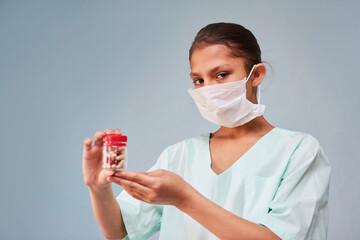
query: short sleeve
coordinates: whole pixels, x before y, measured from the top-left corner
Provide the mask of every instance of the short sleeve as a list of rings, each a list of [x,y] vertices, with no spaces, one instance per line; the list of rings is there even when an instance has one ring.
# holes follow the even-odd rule
[[[128,235],[123,239],[128,240],[140,240],[147,239],[154,234],[160,230],[162,216],[163,206],[155,204],[149,204],[138,200],[129,195],[125,190],[122,190],[118,197],[116,198],[119,204],[125,227],[127,231]],[[161,154],[156,163],[147,171],[152,171],[158,169],[167,169],[168,163],[167,165],[168,159],[167,148]]]
[[[298,144],[289,161],[288,164],[276,193],[270,204],[268,213],[264,215],[258,223],[267,227],[283,240],[292,240],[313,239],[322,240],[327,238],[328,212],[328,200],[331,168],[330,163],[321,147],[316,139],[308,135]]]

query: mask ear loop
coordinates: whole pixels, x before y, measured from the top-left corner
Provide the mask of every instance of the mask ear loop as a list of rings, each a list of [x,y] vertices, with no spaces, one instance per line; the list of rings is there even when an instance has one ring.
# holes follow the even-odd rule
[[[259,84],[257,88],[257,95],[258,101],[258,105],[260,105],[260,99],[261,101],[260,96],[261,98],[260,89],[260,85],[262,84]],[[256,65],[256,64],[254,65],[253,66],[250,72],[248,77],[247,78],[245,82],[247,82],[249,79]],[[258,108],[259,110],[260,112],[260,108]]]
[[[262,84],[259,84],[258,87],[258,103],[260,106],[260,95],[261,97],[260,92],[260,85]]]
[[[246,79],[245,83],[248,81],[255,67],[255,66],[254,64],[247,78]]]
[[[257,92],[258,104],[259,108],[258,106],[258,112],[260,112],[260,108],[261,109],[259,105],[261,104],[261,97],[260,99],[261,95],[261,90],[260,85],[261,87],[261,82],[257,87]]]

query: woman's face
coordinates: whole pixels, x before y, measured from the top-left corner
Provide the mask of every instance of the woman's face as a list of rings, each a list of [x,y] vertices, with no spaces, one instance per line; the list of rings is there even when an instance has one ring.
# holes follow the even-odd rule
[[[194,83],[194,87],[198,88],[215,84],[237,81],[241,80],[247,77],[244,61],[242,58],[236,58],[231,56],[229,48],[227,46],[220,44],[210,45],[200,49],[196,49],[193,53],[190,60],[191,70],[190,76]]]
[[[231,54],[230,50],[226,45],[220,44],[215,44],[194,50],[190,59],[191,72],[190,76],[194,83],[195,89],[206,86],[243,80],[244,78],[248,77],[245,68],[245,63],[242,58],[234,57]],[[256,94],[257,87],[262,81],[265,75],[266,71],[264,64],[260,63],[256,65],[256,66],[246,85],[246,96],[248,100],[254,103],[257,103]]]

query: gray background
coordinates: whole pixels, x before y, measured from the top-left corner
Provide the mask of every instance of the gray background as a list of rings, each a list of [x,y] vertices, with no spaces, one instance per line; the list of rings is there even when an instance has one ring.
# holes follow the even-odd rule
[[[207,132],[214,131],[217,127],[202,118],[187,92],[192,85],[189,75],[188,50],[198,30],[210,23],[222,21],[239,23],[250,29],[257,38],[263,52],[263,59],[271,65],[262,89],[262,102],[268,107],[264,115],[274,126],[310,133],[320,141],[332,164],[332,171],[329,206],[329,239],[360,239],[360,229],[357,225],[359,210],[356,206],[360,199],[358,170],[360,165],[358,154],[359,93],[360,15],[360,3],[355,1],[198,1],[93,1],[88,0],[64,1],[3,1],[0,4],[0,106],[1,113],[0,166],[0,239],[102,239],[102,234],[93,215],[87,188],[83,182],[81,166],[83,139],[105,128],[120,128],[129,138],[129,170],[144,171],[154,164],[161,151],[170,144]],[[121,187],[114,186],[117,195]]]

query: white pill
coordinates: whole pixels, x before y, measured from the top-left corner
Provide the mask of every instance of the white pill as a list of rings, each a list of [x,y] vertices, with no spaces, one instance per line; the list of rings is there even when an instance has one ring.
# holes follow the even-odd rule
[[[119,162],[116,167],[117,169],[121,168],[121,162]]]
[[[119,168],[123,169],[125,166],[125,161],[121,161],[118,165],[118,169]]]

